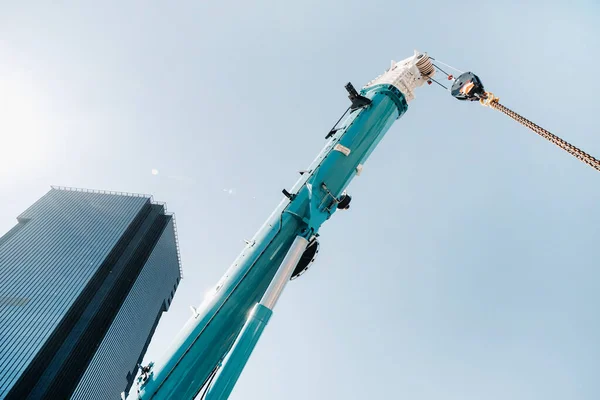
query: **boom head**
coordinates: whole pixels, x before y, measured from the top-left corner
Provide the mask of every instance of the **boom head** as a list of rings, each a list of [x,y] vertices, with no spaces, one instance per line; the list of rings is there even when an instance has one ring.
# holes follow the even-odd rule
[[[380,84],[391,84],[403,93],[408,103],[415,98],[414,89],[423,85],[431,78],[435,75],[435,69],[428,55],[415,50],[414,55],[401,61],[397,62],[392,61],[391,67],[379,76],[365,85],[366,88]]]

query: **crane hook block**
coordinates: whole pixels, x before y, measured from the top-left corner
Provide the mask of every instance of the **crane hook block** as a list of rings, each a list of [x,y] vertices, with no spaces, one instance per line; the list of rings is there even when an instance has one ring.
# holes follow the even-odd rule
[[[486,93],[483,85],[479,77],[471,72],[466,72],[457,77],[451,88],[451,95],[459,100],[477,101],[486,98]]]

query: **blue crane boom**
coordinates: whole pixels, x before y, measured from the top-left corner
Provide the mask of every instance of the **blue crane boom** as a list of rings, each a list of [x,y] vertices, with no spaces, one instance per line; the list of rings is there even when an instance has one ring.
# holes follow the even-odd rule
[[[393,62],[389,69],[363,87],[359,94],[350,83],[346,85],[351,105],[325,138],[329,140],[317,157],[290,190],[282,190],[285,197],[226,272],[199,308],[193,308],[193,314],[160,360],[143,367],[126,400],[193,399],[203,390],[202,398],[206,400],[220,400],[227,399],[242,371],[273,312],[274,307],[287,282],[301,275],[310,265],[318,251],[318,229],[338,210],[349,208],[351,197],[345,192],[349,183],[361,173],[364,163],[394,122],[405,113],[417,87],[434,82],[446,89],[458,100],[475,101],[502,112],[600,172],[600,160],[572,145],[499,103],[498,98],[485,90],[480,79],[471,72],[466,72],[455,78],[439,68],[427,54],[415,51],[414,55],[397,63]],[[453,83],[451,90],[433,78],[437,69],[446,75]],[[338,126],[348,112],[346,119]]]
[[[413,56],[391,65],[389,69],[357,92],[351,84],[346,85],[351,103],[347,117],[327,135],[328,141],[323,149],[290,190],[283,190],[285,197],[222,277],[204,302],[198,307],[160,359],[142,368],[141,373],[127,396],[128,400],[192,399],[204,389],[207,399],[224,399],[228,397],[270,316],[273,308],[286,283],[306,270],[317,252],[319,227],[338,210],[348,209],[351,198],[345,191],[350,182],[359,175],[365,162],[393,123],[404,114],[414,96],[414,89],[425,84],[436,72],[427,54],[416,52]]]
[[[237,258],[198,308],[193,308],[193,314],[176,337],[161,359],[142,368],[134,385],[127,396],[127,400],[193,399],[203,390],[202,398],[206,400],[222,400],[228,398],[273,312],[274,307],[287,282],[301,275],[309,267],[318,251],[318,229],[337,211],[349,208],[351,197],[345,192],[349,183],[361,173],[364,163],[394,122],[405,113],[417,87],[433,82],[449,90],[433,78],[437,68],[453,82],[450,92],[457,100],[476,101],[502,112],[600,172],[600,160],[572,145],[499,103],[498,98],[485,90],[479,78],[471,72],[462,73],[456,78],[440,69],[427,54],[415,51],[414,55],[397,63],[393,62],[389,69],[363,87],[359,94],[350,83],[346,85],[351,105],[325,138],[329,140],[317,157],[290,190],[282,190],[285,197]],[[347,118],[338,126],[349,111]]]

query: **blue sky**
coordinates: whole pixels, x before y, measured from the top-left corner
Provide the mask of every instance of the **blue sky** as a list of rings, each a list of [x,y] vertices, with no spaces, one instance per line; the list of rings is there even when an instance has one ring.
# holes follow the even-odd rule
[[[592,154],[600,157],[597,108],[600,85],[595,71],[600,62],[600,6],[594,0],[506,2],[417,3],[372,1],[234,2],[81,2],[77,5],[4,1],[0,7],[0,232],[10,229],[19,213],[48,190],[50,184],[152,194],[176,213],[185,274],[169,313],[164,316],[145,359],[157,357],[190,314],[189,305],[200,304],[204,292],[215,283],[282,196],[324,144],[324,136],[349,103],[343,85],[350,80],[359,87],[417,49],[464,70],[474,70],[502,102]],[[599,399],[600,302],[597,236],[600,232],[598,173],[500,114],[473,104],[458,103],[436,85],[420,89],[405,116],[396,122],[349,189],[354,206],[323,226],[320,257],[309,272],[288,286],[231,399],[357,399],[361,398],[454,399]]]

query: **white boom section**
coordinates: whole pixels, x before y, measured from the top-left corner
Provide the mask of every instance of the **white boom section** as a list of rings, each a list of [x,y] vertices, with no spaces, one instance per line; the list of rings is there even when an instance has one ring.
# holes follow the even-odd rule
[[[384,73],[365,85],[365,88],[379,84],[391,84],[401,91],[405,96],[408,103],[415,98],[414,93],[414,89],[421,86],[427,82],[427,80],[435,75],[435,70],[427,53],[420,53],[416,49],[414,55],[399,62],[392,62],[392,66]]]

